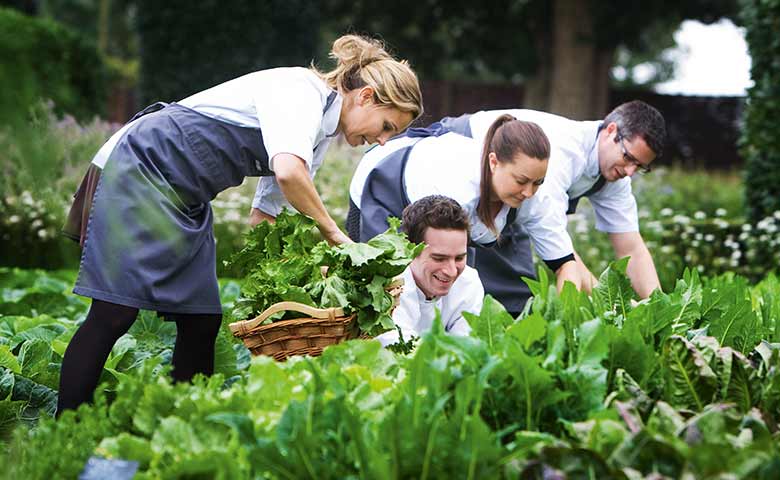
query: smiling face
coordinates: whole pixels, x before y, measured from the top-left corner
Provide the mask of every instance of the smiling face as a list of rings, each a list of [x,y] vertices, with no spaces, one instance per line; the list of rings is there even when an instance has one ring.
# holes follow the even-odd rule
[[[464,270],[466,263],[466,256],[468,240],[466,230],[440,229],[430,227],[425,230],[424,238],[425,248],[413,261],[410,267],[416,284],[427,298],[440,297],[447,294],[455,281]]]
[[[493,200],[506,204],[513,208],[519,207],[523,201],[533,196],[543,182],[546,174],[548,163],[547,159],[538,159],[530,157],[523,153],[516,154],[512,162],[500,162],[495,153],[491,152],[488,157],[489,164],[492,175],[491,179],[493,194]]]
[[[410,112],[403,112],[394,107],[376,104],[374,100],[374,90],[370,87],[363,87],[351,91],[344,95],[339,125],[339,130],[351,146],[378,143],[382,145],[391,137],[403,131],[414,118]]]
[[[637,171],[650,166],[656,156],[642,137],[636,136],[630,139],[620,136],[619,129],[615,123],[611,123],[599,134],[599,165],[602,176],[608,181],[612,182],[623,178],[633,176]]]

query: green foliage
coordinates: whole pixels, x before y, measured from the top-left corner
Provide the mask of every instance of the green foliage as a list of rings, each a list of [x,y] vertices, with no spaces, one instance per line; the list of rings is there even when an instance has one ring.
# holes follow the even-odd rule
[[[162,3],[148,0],[144,0],[137,3],[137,26],[139,35],[141,57],[140,68],[141,72],[140,85],[142,102],[175,101],[233,78],[257,70],[279,66],[307,65],[314,56],[318,31],[319,9],[316,3],[299,0],[280,0],[259,2],[248,0],[233,2],[228,7],[215,0],[192,2],[177,0]]]
[[[26,121],[29,106],[44,98],[53,101],[59,113],[67,112],[80,118],[90,117],[103,111],[106,89],[106,71],[94,45],[89,43],[79,34],[53,21],[34,18],[5,8],[0,8],[0,124]]]
[[[271,306],[281,301],[292,301],[321,308],[342,307],[347,314],[356,312],[358,325],[363,333],[373,336],[394,327],[389,314],[393,304],[392,296],[385,290],[390,284],[422,250],[423,246],[410,243],[404,234],[397,233],[400,221],[391,218],[389,230],[365,243],[352,243],[330,247],[317,236],[314,222],[307,217],[282,210],[273,224],[263,221],[247,234],[245,247],[231,258],[228,266],[245,278],[240,297],[236,302],[232,315],[237,319],[247,319],[258,315]],[[281,312],[268,319],[295,318],[296,312]]]
[[[746,161],[745,173],[747,217],[754,223],[780,209],[780,138],[776,126],[776,119],[780,117],[780,66],[777,60],[780,56],[780,37],[777,33],[780,20],[780,2],[776,0],[741,0],[742,9],[741,18],[746,30],[746,36],[752,61],[751,76],[754,84],[749,90],[742,128],[741,153]]]
[[[514,320],[488,297],[481,313],[470,317],[472,337],[448,336],[438,319],[409,355],[397,355],[374,341],[350,341],[325,349],[321,358],[295,357],[279,363],[268,357],[257,357],[228,382],[223,374],[172,385],[166,374],[164,348],[174,333],[154,316],[144,317],[130,331],[131,342],[116,345],[109,362],[119,374],[101,388],[95,403],[51,421],[45,409],[57,393],[23,375],[43,371],[44,361],[19,357],[22,347],[57,361],[57,349],[44,353],[39,338],[8,348],[20,331],[68,321],[49,311],[37,317],[0,317],[0,387],[0,441],[7,441],[0,455],[8,478],[76,477],[90,455],[139,461],[139,478],[497,478],[535,478],[559,471],[571,478],[775,478],[780,461],[776,415],[780,404],[780,345],[768,341],[720,343],[730,335],[710,336],[719,322],[741,330],[731,304],[750,305],[741,315],[761,335],[773,333],[778,282],[773,276],[752,289],[739,277],[702,278],[689,270],[669,294],[658,292],[639,305],[618,294],[626,281],[623,262],[615,262],[602,277],[610,288],[596,299],[567,288],[559,294],[550,277],[543,273],[531,286],[536,296],[530,309]],[[7,301],[24,297],[24,285],[57,291],[63,279],[22,271],[0,271],[0,295]],[[36,427],[25,426],[10,434],[11,426],[30,416],[41,417]],[[361,261],[368,250],[360,247],[343,254]],[[39,455],[56,444],[59,455]],[[12,395],[18,387],[29,397],[21,400]]]

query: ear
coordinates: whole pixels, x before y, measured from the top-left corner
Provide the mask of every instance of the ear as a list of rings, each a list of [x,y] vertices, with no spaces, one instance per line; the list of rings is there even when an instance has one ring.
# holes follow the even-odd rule
[[[363,86],[358,93],[358,101],[359,105],[364,106],[368,104],[372,104],[374,102],[374,98],[375,92],[373,88],[369,86]]]
[[[618,126],[615,122],[611,122],[606,126],[605,130],[608,135],[617,135]]]
[[[495,169],[497,166],[498,162],[496,154],[493,152],[489,152],[488,158],[489,162],[489,166],[491,173],[494,173]]]

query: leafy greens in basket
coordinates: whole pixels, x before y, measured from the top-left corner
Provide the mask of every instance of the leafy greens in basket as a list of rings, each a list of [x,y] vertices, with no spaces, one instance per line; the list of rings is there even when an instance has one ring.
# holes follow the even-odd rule
[[[390,219],[390,229],[367,242],[332,246],[321,240],[313,221],[305,216],[284,210],[273,224],[264,221],[247,233],[245,247],[232,256],[227,264],[244,278],[240,297],[236,300],[232,315],[237,320],[253,318],[273,304],[283,301],[294,301],[321,308],[342,307],[347,314],[357,313],[358,326],[363,333],[373,336],[395,327],[389,314],[394,300],[385,289],[423,249],[423,245],[415,245],[407,240],[405,234],[397,232],[400,222],[396,219]],[[278,315],[270,318],[275,320],[286,319]],[[325,274],[322,267],[327,267]]]

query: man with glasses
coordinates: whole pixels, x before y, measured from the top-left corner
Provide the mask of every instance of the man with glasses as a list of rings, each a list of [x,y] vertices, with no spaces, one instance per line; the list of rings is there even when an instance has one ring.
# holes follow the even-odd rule
[[[522,217],[525,230],[515,228],[510,235],[503,235],[493,248],[482,249],[474,255],[474,267],[483,275],[489,273],[492,279],[505,285],[504,305],[511,304],[514,310],[522,310],[522,299],[528,297],[528,289],[519,279],[534,269],[531,255],[518,255],[519,251],[529,250],[529,236],[537,254],[556,274],[559,290],[567,279],[580,289],[591,291],[597,280],[574,250],[567,228],[567,213],[574,213],[581,198],[588,197],[596,214],[596,229],[608,233],[617,258],[631,256],[627,272],[635,291],[644,299],[660,286],[653,260],[640,234],[636,203],[631,187],[631,175],[648,172],[651,164],[662,152],[667,137],[663,116],[656,109],[641,101],[632,101],[619,106],[601,121],[578,121],[534,110],[493,110],[445,118],[424,129],[434,135],[450,132],[482,141],[489,127],[498,116],[507,113],[518,119],[537,123],[549,138],[552,149],[546,177],[537,194],[524,203],[517,215]],[[347,221],[350,234],[357,241],[360,229],[360,197],[378,161],[388,155],[388,149],[397,149],[414,143],[418,139],[408,134],[388,141],[383,155],[373,158],[370,151],[358,167],[350,185],[350,210]]]
[[[445,118],[440,122],[449,129],[476,139],[482,139],[493,120],[505,112],[521,120],[532,121],[541,126],[551,142],[552,152],[544,184],[532,200],[538,219],[527,229],[537,252],[556,274],[558,287],[562,288],[564,281],[572,281],[578,288],[590,291],[596,283],[596,279],[574,250],[571,239],[566,229],[568,213],[574,213],[581,197],[588,197],[594,209],[597,229],[609,235],[616,257],[630,256],[627,273],[638,295],[646,299],[660,284],[652,258],[639,232],[637,205],[631,189],[631,175],[650,172],[651,163],[662,154],[666,135],[664,119],[658,110],[641,101],[632,101],[618,106],[601,121],[576,121],[547,113],[529,110],[484,111],[453,118]]]

